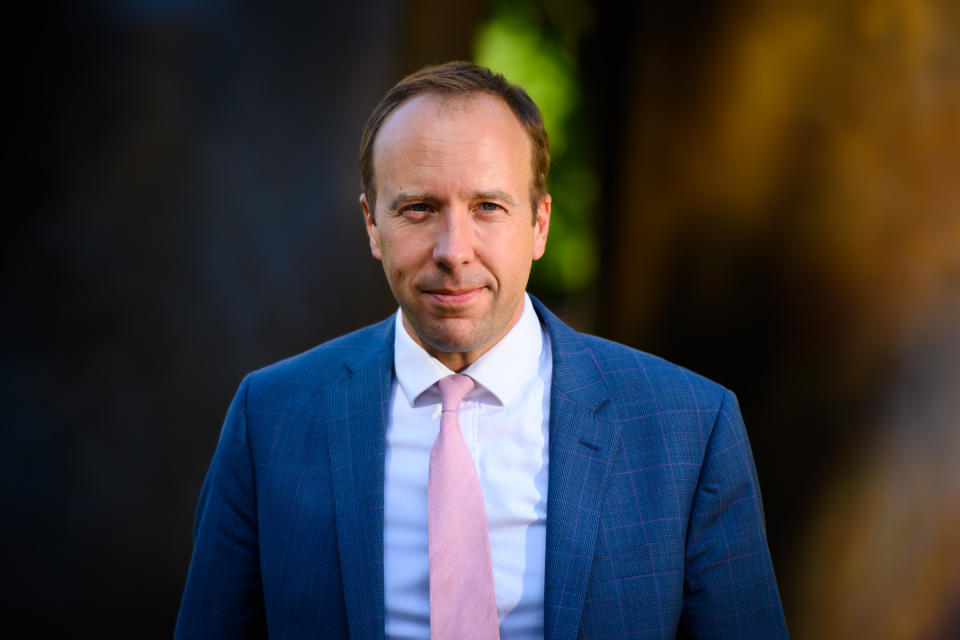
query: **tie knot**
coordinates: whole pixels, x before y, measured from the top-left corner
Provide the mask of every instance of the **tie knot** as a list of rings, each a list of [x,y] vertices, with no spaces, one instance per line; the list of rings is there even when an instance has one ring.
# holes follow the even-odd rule
[[[437,382],[441,393],[443,411],[458,411],[459,405],[463,398],[475,385],[475,381],[467,375],[461,374],[458,374],[442,378]]]

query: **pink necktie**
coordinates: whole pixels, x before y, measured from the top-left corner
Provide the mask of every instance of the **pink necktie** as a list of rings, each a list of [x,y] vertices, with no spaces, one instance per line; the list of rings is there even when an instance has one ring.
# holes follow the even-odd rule
[[[466,446],[458,423],[458,411],[461,400],[474,386],[474,380],[463,374],[443,378],[438,382],[442,397],[442,409],[439,434],[432,448],[429,465],[428,496],[429,575],[430,593],[430,624],[432,640],[499,639],[499,633],[488,530],[481,489],[473,460]]]

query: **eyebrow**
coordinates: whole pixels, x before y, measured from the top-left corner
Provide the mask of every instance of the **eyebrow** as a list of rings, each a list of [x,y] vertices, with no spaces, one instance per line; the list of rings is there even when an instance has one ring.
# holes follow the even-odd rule
[[[421,202],[436,203],[442,199],[430,192],[399,192],[390,202],[388,206],[388,210],[394,211],[403,204],[411,202]],[[518,206],[515,200],[506,192],[502,190],[496,189],[494,190],[475,192],[471,199],[480,200],[495,200],[503,202],[512,207]]]

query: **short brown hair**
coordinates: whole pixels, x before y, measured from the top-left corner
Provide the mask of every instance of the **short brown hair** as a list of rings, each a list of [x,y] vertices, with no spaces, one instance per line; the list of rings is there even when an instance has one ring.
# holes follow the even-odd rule
[[[465,61],[453,61],[441,65],[429,66],[407,76],[390,89],[371,114],[364,128],[359,153],[359,166],[361,177],[361,188],[370,206],[372,215],[376,199],[373,151],[375,140],[386,119],[402,104],[416,95],[431,93],[446,96],[465,96],[478,93],[487,93],[503,99],[528,133],[531,143],[532,166],[531,203],[535,222],[539,202],[547,195],[546,181],[549,170],[550,154],[548,137],[539,108],[522,88],[507,81],[502,74],[495,73],[487,68]]]

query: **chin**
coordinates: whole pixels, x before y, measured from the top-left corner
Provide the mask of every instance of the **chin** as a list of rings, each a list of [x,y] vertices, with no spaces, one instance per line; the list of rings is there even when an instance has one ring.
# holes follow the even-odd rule
[[[446,335],[431,335],[426,342],[433,348],[439,351],[447,353],[468,353],[480,347],[475,341]]]
[[[441,322],[441,326],[434,326],[423,338],[430,346],[439,351],[454,353],[466,353],[482,347],[484,343],[482,339],[478,338],[475,331],[462,328],[458,331],[455,327],[443,327]]]

